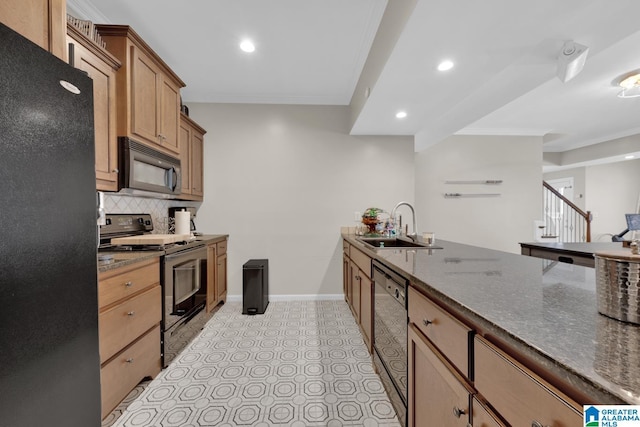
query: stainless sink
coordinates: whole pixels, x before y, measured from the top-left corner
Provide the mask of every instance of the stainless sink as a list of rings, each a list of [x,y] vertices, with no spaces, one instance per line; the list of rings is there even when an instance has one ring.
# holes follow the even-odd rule
[[[436,246],[429,246],[425,244],[411,241],[411,240],[399,238],[379,238],[375,237],[369,238],[364,237],[360,238],[360,237],[355,239],[373,248],[379,249],[390,248],[419,249],[442,249],[442,247]]]

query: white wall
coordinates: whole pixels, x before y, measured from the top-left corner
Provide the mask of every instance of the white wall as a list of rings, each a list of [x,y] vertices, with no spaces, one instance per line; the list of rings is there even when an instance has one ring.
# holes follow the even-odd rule
[[[574,181],[573,188],[573,198],[572,202],[582,210],[586,211],[586,198],[587,194],[586,187],[586,167],[578,167],[554,172],[544,173],[543,178],[546,181],[571,177]]]
[[[416,154],[416,203],[419,231],[434,231],[437,238],[506,251],[520,253],[519,242],[532,241],[534,236],[533,220],[540,219],[542,212],[542,141],[540,137],[478,136],[452,136],[433,146]],[[503,180],[501,185],[444,184],[445,180]],[[496,197],[445,198],[444,193],[501,193]]]
[[[594,218],[592,222],[592,241],[611,241],[611,234],[618,234],[626,228],[625,213],[635,213],[640,195],[640,160],[631,160],[622,162],[586,167],[586,209],[592,212]],[[624,237],[631,238],[631,233]]]
[[[189,103],[190,116],[206,130],[204,152],[204,172],[205,198],[198,212],[198,229],[208,233],[228,233],[230,237],[228,249],[229,295],[240,295],[242,288],[242,265],[251,258],[269,258],[271,296],[342,294],[342,248],[340,240],[340,227],[354,225],[354,212],[373,206],[391,210],[397,202],[404,199],[412,201],[414,193],[414,157],[412,137],[357,137],[348,135],[349,109],[341,106],[305,106]]]

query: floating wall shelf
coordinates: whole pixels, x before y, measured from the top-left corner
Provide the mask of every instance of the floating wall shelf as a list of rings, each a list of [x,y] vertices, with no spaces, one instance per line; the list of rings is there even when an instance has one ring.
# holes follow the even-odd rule
[[[484,197],[497,197],[501,195],[500,193],[445,193],[444,196],[446,198],[466,198],[473,197],[477,198]]]
[[[500,184],[504,181],[500,180],[451,180],[447,180],[446,179],[445,184],[474,184],[495,185]]]

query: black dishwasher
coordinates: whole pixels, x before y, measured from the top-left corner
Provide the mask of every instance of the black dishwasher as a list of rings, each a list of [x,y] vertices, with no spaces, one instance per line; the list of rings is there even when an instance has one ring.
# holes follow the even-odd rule
[[[407,294],[408,280],[391,269],[374,259],[373,264],[373,280],[375,284],[374,303],[374,363],[402,425],[406,425],[407,403],[407,327],[408,323],[407,306]]]

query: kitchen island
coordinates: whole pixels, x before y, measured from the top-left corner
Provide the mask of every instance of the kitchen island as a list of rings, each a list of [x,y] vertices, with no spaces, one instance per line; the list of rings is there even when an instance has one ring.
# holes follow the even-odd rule
[[[410,285],[443,307],[456,318],[475,329],[475,333],[494,343],[548,382],[564,392],[580,404],[640,404],[640,327],[615,320],[599,314],[596,307],[595,269],[439,240],[437,244],[444,249],[373,249],[358,240],[356,236],[342,234],[345,240],[373,258],[382,262],[410,280]]]

